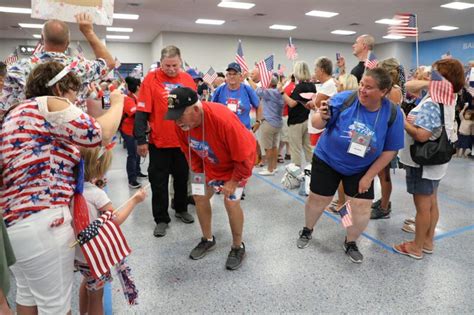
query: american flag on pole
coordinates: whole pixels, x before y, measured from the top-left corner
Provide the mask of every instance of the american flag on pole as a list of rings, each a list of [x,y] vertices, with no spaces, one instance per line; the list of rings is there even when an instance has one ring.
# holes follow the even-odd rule
[[[270,56],[263,60],[257,63],[256,66],[259,70],[261,79],[262,87],[264,88],[268,88],[270,84],[273,73],[274,65],[274,57],[275,56],[271,55]]]
[[[8,56],[4,61],[5,64],[8,65],[15,63],[18,59],[17,49],[15,49],[15,51]]]
[[[207,72],[203,77],[203,81],[209,84],[212,84],[217,77],[217,73],[215,71],[212,66],[211,66],[209,70]]]
[[[345,229],[353,225],[352,220],[352,211],[349,200],[340,208],[340,209],[338,212],[341,217],[341,222]]]
[[[365,67],[369,69],[373,69],[373,68],[377,67],[378,61],[375,55],[372,51],[369,51],[368,54],[367,60],[365,62]]]
[[[244,73],[249,71],[249,69],[246,62],[243,51],[242,46],[241,40],[239,40],[238,45],[237,51],[236,53],[235,60],[241,67]]]
[[[40,53],[44,51],[44,46],[42,42],[42,40],[39,40],[33,52],[32,51],[32,55],[35,55],[36,53]]]
[[[431,76],[431,80],[429,86],[429,92],[432,100],[437,103],[442,103],[445,105],[453,105],[454,99],[453,87],[451,83],[447,80],[436,70],[432,70]]]
[[[112,211],[107,211],[91,223],[82,231],[78,234],[77,239],[83,253],[91,270],[93,277],[98,278],[105,274],[115,265],[121,261],[132,252],[131,251],[118,225],[115,224],[112,219],[113,215]]]
[[[294,60],[298,58],[298,55],[296,51],[296,46],[292,43],[292,39],[290,36],[289,41],[285,49],[286,55],[289,60]]]
[[[84,57],[84,52],[82,47],[80,43],[81,42],[77,42],[76,50],[77,54],[77,56],[82,57]]]
[[[277,71],[277,72],[279,76],[283,76],[284,74],[284,70],[285,72],[286,68],[284,65],[278,64]]]
[[[397,13],[393,18],[394,20],[398,20],[400,24],[388,26],[388,32],[390,35],[394,35],[409,36],[414,37],[418,36],[417,17],[415,14],[409,13]]]

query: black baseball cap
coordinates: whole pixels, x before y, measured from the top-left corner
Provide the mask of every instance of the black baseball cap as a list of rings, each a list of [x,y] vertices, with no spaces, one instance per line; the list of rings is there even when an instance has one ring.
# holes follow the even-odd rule
[[[190,88],[186,87],[179,87],[170,91],[168,97],[168,110],[165,116],[165,120],[176,120],[180,118],[183,114],[186,108],[193,105],[197,103],[198,97],[196,92]]]
[[[241,67],[238,63],[234,62],[233,62],[229,64],[226,70],[226,71],[233,70],[237,72],[237,73],[241,73],[242,72]]]

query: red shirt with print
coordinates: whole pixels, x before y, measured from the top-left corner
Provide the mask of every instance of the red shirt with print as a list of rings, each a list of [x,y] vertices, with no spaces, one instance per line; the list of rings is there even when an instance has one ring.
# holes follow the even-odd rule
[[[145,112],[150,114],[148,120],[150,125],[151,131],[149,139],[150,143],[159,148],[174,148],[180,146],[175,130],[175,122],[163,119],[168,109],[168,95],[171,90],[177,87],[182,86],[189,87],[196,91],[196,84],[190,75],[185,72],[181,72],[175,77],[168,77],[160,68],[155,71],[149,73],[141,84],[137,107],[137,111]]]
[[[295,82],[290,82],[284,89],[284,93],[289,96],[292,94],[294,89],[296,85]],[[288,116],[289,107],[288,104],[285,103],[283,109],[282,117],[283,116]]]
[[[209,102],[202,102],[204,117],[203,123],[199,126],[188,131],[184,131],[176,125],[175,126],[183,153],[184,153],[193,172],[201,173],[205,171],[207,183],[211,180],[220,180],[227,181],[231,179],[239,182],[247,179],[252,175],[252,171],[256,157],[256,141],[252,133],[242,124],[237,116],[226,107],[221,104]],[[189,147],[191,147],[191,157],[189,153]]]
[[[123,119],[121,125],[121,131],[125,134],[131,136],[133,136],[134,125],[136,109],[137,109],[137,98],[134,94],[130,92],[124,99],[123,115]]]

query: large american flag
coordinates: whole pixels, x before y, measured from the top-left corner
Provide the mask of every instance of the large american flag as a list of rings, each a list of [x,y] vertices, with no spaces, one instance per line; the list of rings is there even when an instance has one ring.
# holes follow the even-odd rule
[[[292,43],[292,39],[290,36],[289,41],[285,49],[286,55],[289,60],[294,60],[298,58],[298,55],[296,51],[296,46]]]
[[[429,86],[429,92],[432,100],[437,103],[442,103],[446,105],[453,105],[454,99],[453,87],[451,83],[447,80],[436,70],[432,70],[431,76],[431,80]]]
[[[392,18],[399,21],[399,24],[395,25],[388,26],[388,34],[392,35],[411,36],[414,37],[418,36],[417,17],[415,14],[409,13],[398,13]]]
[[[270,84],[273,73],[274,65],[274,57],[275,56],[271,55],[270,56],[263,60],[257,63],[256,65],[259,70],[261,79],[261,83],[263,88],[268,88]]]
[[[207,72],[203,77],[203,81],[209,84],[212,84],[217,77],[217,73],[215,71],[212,66],[211,66],[209,70]]]
[[[241,40],[239,40],[238,45],[237,51],[236,53],[235,60],[241,67],[244,73],[249,71],[243,52]]]
[[[341,208],[338,212],[341,217],[341,222],[345,229],[353,225],[352,220],[352,210],[350,205],[350,201],[347,201]]]
[[[18,59],[18,56],[16,48],[15,51],[8,56],[4,61],[5,64],[8,65],[15,63]]]
[[[373,68],[377,67],[378,61],[375,55],[372,51],[369,51],[368,54],[367,60],[365,62],[365,67],[369,69],[373,69]]]
[[[99,278],[110,270],[115,265],[121,261],[132,252],[131,251],[118,225],[115,224],[112,219],[113,215],[112,211],[107,211],[95,220],[86,228],[78,234],[77,238],[78,242],[91,270],[92,275],[96,278]]]

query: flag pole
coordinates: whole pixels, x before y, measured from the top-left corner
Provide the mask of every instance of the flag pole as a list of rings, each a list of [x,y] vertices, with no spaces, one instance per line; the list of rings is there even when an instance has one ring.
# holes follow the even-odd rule
[[[416,68],[420,67],[419,66],[419,40],[418,42],[419,31],[418,33],[419,27],[417,18],[417,14],[415,14],[415,21],[417,29],[416,30],[416,62]]]

